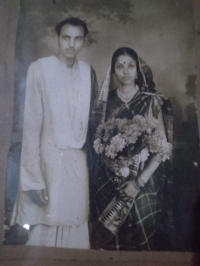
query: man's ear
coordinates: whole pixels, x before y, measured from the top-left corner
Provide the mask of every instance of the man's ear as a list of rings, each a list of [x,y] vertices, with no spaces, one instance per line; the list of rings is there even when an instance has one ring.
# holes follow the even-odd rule
[[[56,47],[56,53],[60,52],[59,51],[58,38],[57,32],[56,35],[54,37],[55,49]]]
[[[56,42],[58,42],[58,37],[57,32],[55,36]]]

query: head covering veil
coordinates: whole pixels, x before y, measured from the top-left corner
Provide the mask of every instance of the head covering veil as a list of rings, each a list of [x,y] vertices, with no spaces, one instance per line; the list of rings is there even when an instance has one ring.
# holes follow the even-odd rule
[[[107,71],[106,76],[99,91],[95,101],[92,113],[93,119],[93,123],[95,120],[95,124],[97,125],[104,122],[105,120],[109,91],[116,89],[114,84],[112,72],[111,74],[111,67],[110,65]],[[153,76],[151,68],[147,65],[145,61],[139,57],[138,56],[139,66],[139,70],[142,75],[142,84],[141,89],[144,91],[155,92],[154,87],[155,89],[155,84],[153,81]]]

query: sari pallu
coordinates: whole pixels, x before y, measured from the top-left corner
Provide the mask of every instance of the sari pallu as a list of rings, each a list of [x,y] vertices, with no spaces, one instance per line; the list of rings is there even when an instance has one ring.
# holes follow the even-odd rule
[[[170,161],[166,162],[162,163],[150,178],[147,184],[141,190],[137,196],[131,209],[128,216],[119,230],[116,236],[112,235],[109,231],[104,228],[98,226],[94,228],[96,241],[96,248],[99,248],[115,250],[156,250],[158,243],[156,245],[155,236],[164,222],[167,227],[173,227],[171,193],[172,178]],[[167,139],[172,143],[173,131],[173,121],[171,105],[168,99],[160,93],[152,92],[148,92],[142,87],[128,104],[123,102],[116,96],[116,91],[110,91],[108,98],[106,114],[106,120],[113,118],[124,118],[131,119],[136,115],[140,115],[144,116],[151,115],[155,118],[158,118],[158,114],[162,110]],[[114,174],[105,165],[101,160],[96,160],[99,161],[92,179],[92,195],[91,199],[92,207],[92,215],[94,220],[97,220],[103,211],[108,205],[114,196],[116,196],[116,187],[114,181]]]

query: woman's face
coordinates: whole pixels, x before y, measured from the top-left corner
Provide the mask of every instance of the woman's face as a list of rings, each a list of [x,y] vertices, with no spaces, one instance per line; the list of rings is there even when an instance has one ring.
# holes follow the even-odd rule
[[[118,81],[123,85],[128,85],[135,84],[135,80],[137,75],[137,69],[136,62],[131,56],[127,55],[120,55],[117,59],[115,65],[115,74]]]

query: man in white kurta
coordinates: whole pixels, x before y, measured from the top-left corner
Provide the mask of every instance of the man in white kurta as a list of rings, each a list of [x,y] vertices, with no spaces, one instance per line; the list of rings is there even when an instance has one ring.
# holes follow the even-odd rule
[[[85,36],[88,32],[85,23],[76,18],[70,18],[58,24],[56,30],[58,34],[58,46],[59,50],[58,55],[40,59],[32,63],[28,70],[26,89],[23,136],[21,158],[20,189],[12,223],[29,224],[30,228],[28,245],[38,245],[88,249],[90,247],[88,230],[89,202],[89,187],[86,142],[88,131],[88,124],[92,103],[97,86],[95,72],[88,64],[77,60],[76,57],[83,47]]]

